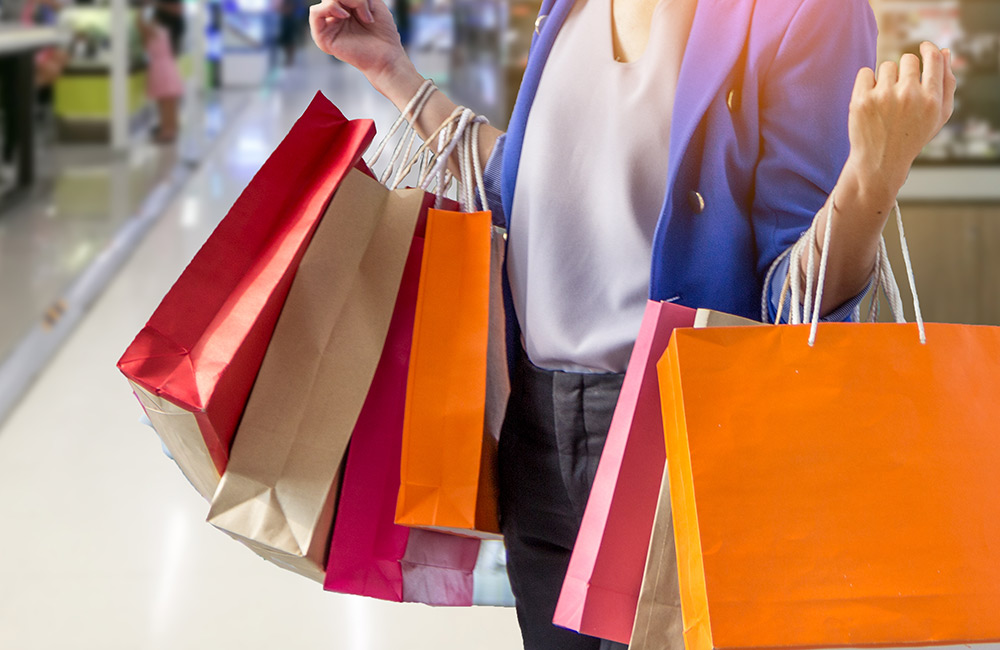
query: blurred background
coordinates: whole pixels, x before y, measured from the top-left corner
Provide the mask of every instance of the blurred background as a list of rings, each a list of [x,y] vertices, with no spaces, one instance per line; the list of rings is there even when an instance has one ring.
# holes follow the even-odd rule
[[[139,409],[113,364],[183,268],[318,89],[351,118],[373,118],[383,134],[397,115],[353,70],[318,52],[307,35],[308,0],[0,0],[0,540],[0,648],[516,648],[520,641],[512,610],[503,607],[453,611],[335,596],[263,562],[204,523],[205,505],[165,457],[153,432],[138,423]],[[1000,3],[995,0],[871,0],[880,24],[880,59],[897,59],[927,39],[952,49],[959,83],[956,116],[923,153],[900,197],[925,318],[934,321],[1000,325]],[[505,129],[526,59],[540,0],[390,0],[403,40],[420,71],[451,95]],[[487,547],[482,558],[482,601],[509,605],[501,551]],[[898,259],[897,238],[891,226],[886,240]]]

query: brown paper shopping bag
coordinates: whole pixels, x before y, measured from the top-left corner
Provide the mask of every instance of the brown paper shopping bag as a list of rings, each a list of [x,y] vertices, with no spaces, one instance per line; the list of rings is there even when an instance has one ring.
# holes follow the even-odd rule
[[[390,191],[358,170],[352,170],[339,188],[303,260],[277,324],[237,433],[228,466],[212,503],[208,521],[243,542],[268,560],[322,583],[324,577],[339,474],[349,438],[364,403],[383,348],[405,264],[426,195],[420,190]]]
[[[665,467],[663,475],[635,619],[628,650],[684,650],[683,624],[676,557],[676,550],[669,489],[669,474]]]

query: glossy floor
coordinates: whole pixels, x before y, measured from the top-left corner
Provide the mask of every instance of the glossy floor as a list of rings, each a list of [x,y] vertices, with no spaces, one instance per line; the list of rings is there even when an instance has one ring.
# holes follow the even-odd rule
[[[88,268],[115,237],[127,220],[141,210],[145,201],[179,167],[196,163],[200,153],[214,142],[224,128],[246,105],[247,90],[230,89],[203,97],[189,92],[184,108],[188,128],[178,146],[160,147],[151,142],[145,131],[137,131],[129,150],[123,154],[113,153],[105,144],[53,143],[55,124],[40,127],[38,179],[30,190],[0,198],[0,349],[0,361],[4,360],[50,307],[63,297],[69,286]]]
[[[205,238],[317,89],[321,89],[351,117],[374,116],[382,133],[394,117],[392,108],[350,71],[323,60],[290,72],[273,90],[254,93],[246,109],[123,268],[37,382],[0,429],[0,648],[15,650],[262,649],[519,649],[520,638],[512,608],[435,609],[324,593],[316,585],[266,563],[204,522],[207,506],[162,453],[157,438],[139,422],[139,409],[113,364]]]

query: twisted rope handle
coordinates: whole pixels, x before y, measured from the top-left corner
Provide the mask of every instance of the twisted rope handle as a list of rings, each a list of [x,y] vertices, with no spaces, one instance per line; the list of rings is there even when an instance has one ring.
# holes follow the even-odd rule
[[[897,200],[894,204],[894,208],[906,270],[909,284],[913,301],[915,317],[920,335],[920,340],[922,344],[926,344],[926,334],[924,322],[915,283],[915,278],[904,230],[900,207]],[[888,259],[885,255],[886,265],[888,265]]]
[[[368,163],[369,167],[373,168],[381,156],[388,144],[400,128],[406,125],[398,142],[388,165],[378,180],[383,184],[387,184],[389,177],[402,154],[404,160],[408,159],[416,134],[415,124],[431,96],[437,89],[431,80],[426,79],[405,107],[382,140]],[[397,184],[403,180],[398,174],[393,184]],[[403,145],[407,146],[403,156]]]
[[[447,168],[448,159],[458,150],[457,158],[459,169],[459,201],[463,211],[469,212],[475,210],[475,194],[477,189],[483,206],[487,204],[479,146],[479,132],[482,124],[488,124],[488,120],[465,107],[458,106],[414,152],[413,147],[417,134],[415,125],[422,111],[437,88],[431,80],[425,80],[403,110],[379,145],[368,164],[374,166],[387,148],[389,142],[402,127],[402,133],[386,168],[378,179],[391,190],[396,189],[419,162],[417,186],[427,191],[433,186],[437,198],[436,207],[441,207],[445,193],[454,179]]]
[[[779,298],[778,319],[783,314],[786,297],[790,298],[790,324],[801,324],[805,315],[809,316],[811,324],[808,343],[811,347],[815,344],[828,265],[836,193],[835,189],[831,195],[823,244],[820,250],[819,273],[816,283],[815,297],[813,294],[812,279],[815,272],[816,220],[786,254],[790,256],[789,270]],[[879,288],[885,294],[896,323],[905,323],[902,299],[888,256],[885,241],[881,237],[876,259],[876,267],[873,273],[873,285],[875,292],[869,318],[873,322],[877,319],[879,310],[878,295]],[[916,317],[921,345],[926,343],[926,333],[900,209],[897,201],[893,206]],[[803,302],[800,270],[804,246],[808,246],[805,297]],[[779,258],[772,266],[772,270],[783,258]],[[769,272],[767,287],[773,274]]]
[[[485,209],[487,205],[487,199],[485,191],[485,185],[479,149],[479,132],[482,125],[487,122],[483,116],[476,116],[463,135],[461,155],[459,161],[461,179],[464,185],[464,192],[462,196],[464,211],[471,212],[475,210],[475,200],[477,190],[480,198],[480,205]]]
[[[426,140],[400,171],[400,176],[405,177],[412,169],[422,155],[428,154],[432,156],[435,162],[442,152],[440,139],[443,133],[448,142],[454,139],[451,132],[455,121],[461,117],[463,107],[457,107],[453,112]],[[427,178],[437,173],[436,169],[425,166],[424,172],[420,174],[418,185],[423,185]],[[438,151],[435,151],[433,143],[438,140]],[[393,185],[389,189],[396,189]]]

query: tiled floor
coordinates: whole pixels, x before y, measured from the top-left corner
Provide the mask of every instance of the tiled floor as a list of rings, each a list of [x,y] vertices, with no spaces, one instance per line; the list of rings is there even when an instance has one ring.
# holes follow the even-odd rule
[[[382,132],[394,116],[391,107],[348,69],[312,57],[308,66],[290,72],[274,90],[254,94],[243,114],[206,158],[182,195],[175,200],[0,430],[0,648],[13,650],[278,649],[515,649],[521,645],[513,609],[489,608],[452,610],[386,603],[325,593],[318,586],[266,563],[204,522],[207,506],[162,453],[156,436],[138,422],[139,409],[113,364],[188,261],[317,89],[321,89],[351,117],[374,116]]]

